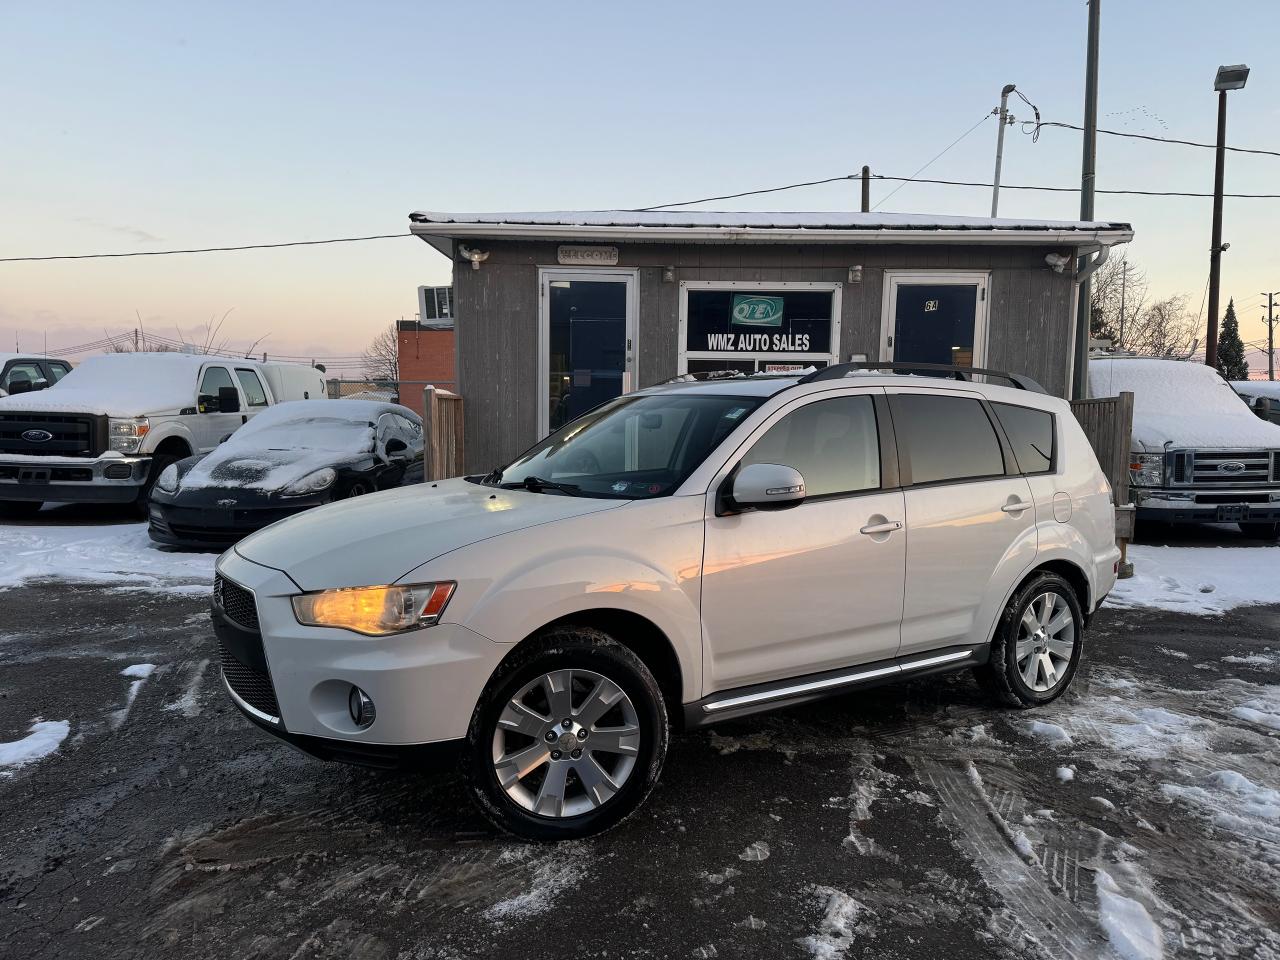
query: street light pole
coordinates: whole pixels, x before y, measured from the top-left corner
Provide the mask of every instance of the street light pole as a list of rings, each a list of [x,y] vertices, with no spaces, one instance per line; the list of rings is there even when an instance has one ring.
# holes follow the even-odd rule
[[[1080,216],[1081,221],[1091,221],[1094,216],[1098,90],[1098,67],[1101,0],[1089,0],[1085,85]],[[1075,399],[1084,399],[1087,394],[1087,370],[1091,313],[1091,281],[1087,276],[1079,285],[1076,312],[1076,323],[1071,397]],[[1077,272],[1084,271],[1089,261],[1088,255],[1077,259]]]
[[[1002,90],[998,119],[998,133],[993,182],[993,190],[991,210],[991,216],[994,220],[997,216],[1004,140],[1007,121],[1007,105],[1009,96],[1017,87],[1013,84],[1006,84]]]
[[[1244,65],[1219,66],[1213,87],[1219,94],[1215,159],[1215,180],[1212,221],[1211,251],[1206,339],[1206,365],[1216,368],[1218,343],[1218,315],[1220,280],[1220,261],[1223,250],[1222,229],[1225,157],[1227,93],[1230,90],[1244,88],[1250,69]]]
[[[1267,302],[1268,348],[1268,381],[1275,381],[1274,351],[1274,330],[1276,319],[1274,314],[1275,298],[1280,295],[1280,291],[1266,292],[1262,295],[1267,296]]]

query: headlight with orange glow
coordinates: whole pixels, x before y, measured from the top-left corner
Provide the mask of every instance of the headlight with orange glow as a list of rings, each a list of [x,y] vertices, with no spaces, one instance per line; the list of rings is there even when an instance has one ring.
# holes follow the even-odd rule
[[[297,620],[303,625],[340,628],[371,636],[384,636],[433,625],[438,622],[456,586],[454,582],[334,589],[292,597],[292,603]]]

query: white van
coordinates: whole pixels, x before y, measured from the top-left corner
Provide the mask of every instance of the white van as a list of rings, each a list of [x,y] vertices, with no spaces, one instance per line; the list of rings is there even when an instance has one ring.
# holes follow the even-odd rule
[[[0,398],[0,511],[12,515],[35,513],[45,501],[133,503],[144,512],[152,483],[168,463],[209,451],[253,415],[277,402],[326,397],[322,371],[302,365],[173,353],[130,353],[95,356],[87,359],[48,389]]]

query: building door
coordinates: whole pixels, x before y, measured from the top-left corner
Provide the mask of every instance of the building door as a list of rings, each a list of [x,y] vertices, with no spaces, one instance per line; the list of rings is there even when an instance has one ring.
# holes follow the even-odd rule
[[[882,325],[881,360],[900,363],[926,363],[967,367],[984,366],[986,352],[987,274],[931,274],[886,272],[885,313]]]
[[[539,368],[543,383],[539,390],[539,436],[545,436],[594,407],[631,390],[635,381],[635,357],[636,277],[634,271],[579,270],[544,269],[540,271]]]

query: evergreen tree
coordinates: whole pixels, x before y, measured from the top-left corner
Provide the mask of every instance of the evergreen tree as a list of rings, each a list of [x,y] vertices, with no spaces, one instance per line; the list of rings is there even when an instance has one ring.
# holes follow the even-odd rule
[[[1232,298],[1228,304],[1218,343],[1217,368],[1224,378],[1229,381],[1239,381],[1248,380],[1249,370],[1245,356],[1244,347],[1238,328],[1238,322]]]
[[[1090,337],[1094,339],[1103,339],[1112,341],[1114,347],[1119,345],[1115,343],[1118,338],[1109,321],[1106,317],[1102,308],[1096,304],[1091,304]]]

